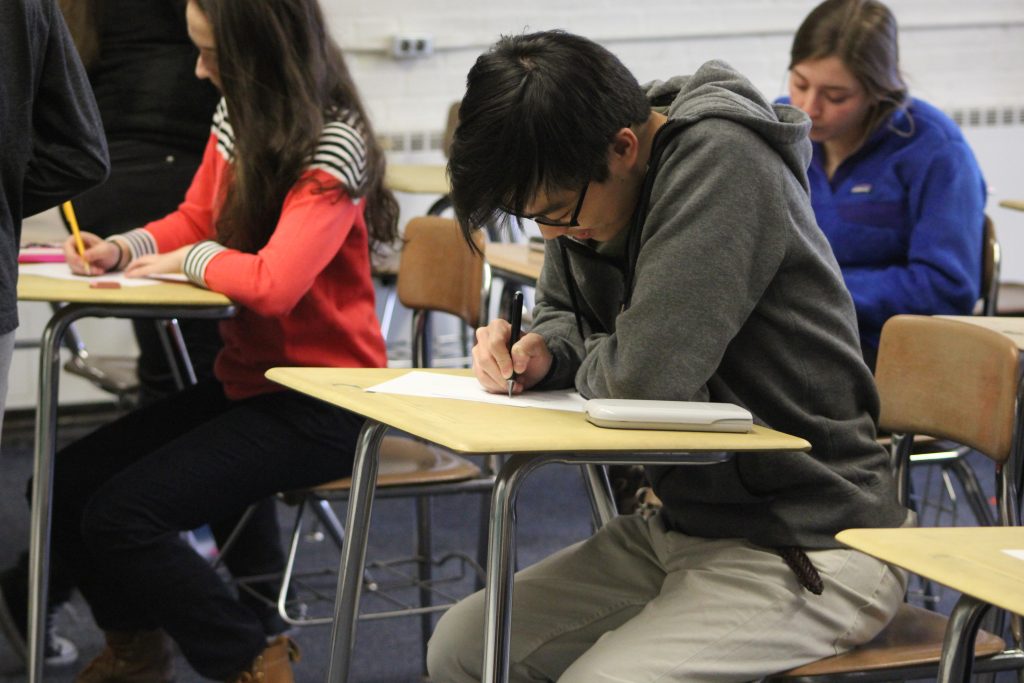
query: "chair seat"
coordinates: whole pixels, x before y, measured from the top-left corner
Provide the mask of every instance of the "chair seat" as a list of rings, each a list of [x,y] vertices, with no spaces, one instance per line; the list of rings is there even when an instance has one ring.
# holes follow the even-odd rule
[[[472,462],[438,446],[403,436],[385,436],[381,445],[377,487],[404,486],[469,480],[480,476],[481,469]],[[312,490],[319,495],[350,490],[352,478],[343,478],[316,487]]]
[[[903,603],[890,624],[873,640],[846,653],[816,661],[774,676],[772,680],[801,676],[824,676],[859,671],[869,671],[925,665],[938,662],[947,621],[945,617],[934,612]],[[1000,637],[979,629],[975,647],[975,657],[994,656],[1005,649],[1005,643]]]

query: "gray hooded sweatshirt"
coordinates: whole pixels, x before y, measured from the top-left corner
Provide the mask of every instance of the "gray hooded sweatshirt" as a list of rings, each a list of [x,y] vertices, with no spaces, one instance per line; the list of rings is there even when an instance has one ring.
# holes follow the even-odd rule
[[[833,535],[849,527],[892,527],[902,525],[908,512],[898,504],[885,450],[875,443],[878,398],[871,374],[861,358],[853,305],[827,241],[819,229],[809,202],[806,172],[811,152],[806,115],[790,106],[769,104],[748,80],[722,62],[708,62],[693,75],[645,86],[652,107],[663,107],[669,121],[657,134],[647,179],[651,198],[639,203],[633,225],[607,244],[579,243],[563,237],[549,242],[537,292],[534,331],[545,339],[556,361],[539,388],[576,386],[587,398],[620,398],[732,402],[749,409],[758,423],[806,439],[812,451],[739,454],[719,465],[651,468],[650,473],[668,527],[691,535],[713,538],[740,537],[765,547],[796,546],[811,549],[838,547]]]

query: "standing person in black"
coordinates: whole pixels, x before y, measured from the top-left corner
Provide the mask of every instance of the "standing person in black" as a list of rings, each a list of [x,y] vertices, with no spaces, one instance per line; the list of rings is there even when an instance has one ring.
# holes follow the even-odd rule
[[[198,79],[194,73],[198,52],[187,34],[184,0],[57,0],[92,85],[110,153],[110,176],[105,182],[75,198],[74,207],[82,229],[105,237],[139,227],[173,212],[190,186],[209,138],[213,113],[221,94],[207,81]],[[261,501],[224,562],[234,576],[274,575],[283,569],[284,561],[274,499]],[[153,321],[133,321],[139,348],[140,403],[149,404],[177,391]],[[28,557],[25,553],[14,567],[0,574],[0,627],[18,654],[24,655],[25,643]],[[69,665],[77,660],[77,646],[52,628],[54,609],[69,600],[75,583],[58,569],[51,573],[46,650],[47,665]],[[183,320],[180,325],[199,381],[213,376],[213,361],[222,345],[216,321]],[[261,616],[268,636],[283,632],[287,627],[270,604],[243,591],[240,599]],[[238,516],[210,523],[219,546],[235,528]],[[270,581],[249,586],[267,597],[276,596],[279,583]]]
[[[17,258],[23,218],[48,209],[103,181],[109,171],[108,155],[100,117],[89,84],[55,0],[4,0],[0,5],[0,150],[0,269],[0,414],[2,418],[7,389],[7,378],[18,320],[16,287],[17,279]]]

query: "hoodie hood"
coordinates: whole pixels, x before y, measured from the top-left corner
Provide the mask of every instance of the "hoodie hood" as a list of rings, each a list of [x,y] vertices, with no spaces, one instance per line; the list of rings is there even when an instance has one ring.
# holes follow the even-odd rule
[[[663,108],[670,121],[693,123],[706,118],[723,118],[740,124],[755,132],[776,150],[787,166],[806,188],[806,171],[811,160],[812,148],[808,135],[812,124],[806,114],[797,108],[787,104],[771,104],[750,81],[723,61],[708,61],[690,76],[678,76],[665,81],[653,81],[642,86],[652,107]]]

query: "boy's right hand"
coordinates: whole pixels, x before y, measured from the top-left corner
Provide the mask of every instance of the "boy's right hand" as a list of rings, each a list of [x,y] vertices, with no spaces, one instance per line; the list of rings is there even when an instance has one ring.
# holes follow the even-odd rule
[[[98,275],[106,272],[116,267],[121,253],[116,246],[93,233],[82,231],[81,236],[85,247],[84,262],[78,253],[74,237],[70,235],[62,245],[66,260],[72,272],[81,275]]]
[[[473,370],[480,384],[490,393],[507,393],[507,379],[512,375],[513,364],[518,377],[513,392],[518,394],[534,385],[547,375],[552,363],[552,356],[543,338],[536,333],[526,333],[512,348],[511,356],[508,347],[508,341],[511,335],[511,327],[507,320],[495,319],[488,326],[476,329],[476,344],[473,349]]]

